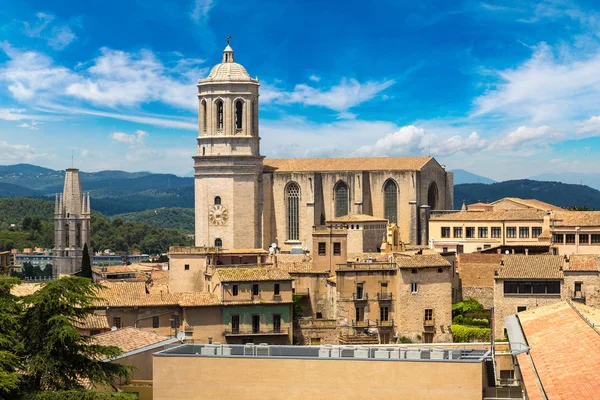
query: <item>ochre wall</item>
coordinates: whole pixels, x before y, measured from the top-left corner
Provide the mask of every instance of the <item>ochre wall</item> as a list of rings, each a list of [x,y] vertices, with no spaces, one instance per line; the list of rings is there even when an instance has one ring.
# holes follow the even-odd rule
[[[479,363],[335,360],[234,358],[200,357],[173,357],[155,356],[153,361],[154,369],[154,400],[221,399],[289,399],[343,399],[347,400],[356,399],[465,400],[482,400],[483,365]]]

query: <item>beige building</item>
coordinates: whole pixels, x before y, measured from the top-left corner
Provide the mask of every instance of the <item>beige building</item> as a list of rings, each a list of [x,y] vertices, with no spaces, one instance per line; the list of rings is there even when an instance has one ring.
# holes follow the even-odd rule
[[[267,160],[260,154],[258,113],[259,91],[258,80],[250,77],[244,67],[234,61],[234,53],[229,45],[224,49],[222,62],[214,66],[208,77],[198,82],[199,126],[197,154],[194,158],[196,226],[195,238],[197,247],[220,247],[229,249],[250,248],[267,248],[274,242],[285,252],[295,246],[308,247],[311,251],[313,226],[324,225],[326,221],[352,214],[362,214],[398,223],[403,241],[415,244],[427,244],[429,210],[451,209],[453,202],[453,175],[431,157],[323,159],[289,159]]]
[[[500,265],[503,255],[497,254],[491,254],[472,253],[468,254],[457,254],[457,273],[459,280],[457,287],[460,299],[474,298],[478,301],[487,309],[494,305],[494,290],[495,272]]]
[[[354,214],[350,214],[341,217],[335,218],[330,221],[327,221],[327,225],[331,225],[336,228],[347,228],[347,253],[365,253],[380,252],[382,245],[386,240],[387,228],[387,219],[383,218],[375,217],[368,215]]]
[[[416,400],[481,400],[488,386],[486,358],[490,352],[485,350],[466,349],[391,347],[382,348],[323,346],[308,347],[286,346],[237,346],[183,345],[154,354],[154,400],[189,400],[198,398],[200,392],[204,398],[217,399],[255,399],[258,392],[261,399],[364,399],[383,399],[396,398]],[[233,371],[243,371],[231,379]]]

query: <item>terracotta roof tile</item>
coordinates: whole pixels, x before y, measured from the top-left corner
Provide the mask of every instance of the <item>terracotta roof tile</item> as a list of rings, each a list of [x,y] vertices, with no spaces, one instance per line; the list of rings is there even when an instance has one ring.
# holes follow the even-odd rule
[[[530,355],[547,397],[552,400],[597,399],[600,392],[600,381],[596,377],[597,372],[600,368],[600,336],[566,301],[532,309],[518,314],[524,334],[530,347]],[[525,387],[530,398],[535,399],[542,398],[538,390],[533,369],[525,353],[518,356],[518,361],[521,368]]]
[[[177,297],[170,293],[159,293],[147,294],[145,282],[133,281],[124,282],[102,281],[101,283],[104,287],[97,295],[102,299],[98,301],[98,306],[120,307],[139,306],[159,306],[178,305]]]
[[[188,293],[179,293],[175,294],[178,300],[178,304],[183,307],[191,307],[208,306],[212,306],[221,304],[219,297],[215,293],[199,292],[190,292]]]
[[[537,221],[542,222],[546,212],[533,209],[508,209],[510,210],[488,211],[461,211],[454,213],[438,215],[431,217],[431,221]]]
[[[106,315],[99,315],[94,313],[92,314],[88,314],[82,321],[74,323],[78,328],[88,330],[95,330],[110,329],[110,327]]]
[[[413,255],[396,255],[395,260],[399,268],[415,268],[438,267],[450,267],[450,264],[445,258],[438,254],[417,254]]]
[[[589,227],[591,226],[596,227],[600,226],[600,211],[561,211],[559,212],[553,212],[552,217],[554,224],[559,227],[562,226],[572,227],[585,226]]]
[[[459,254],[457,257],[457,267],[463,287],[487,287],[492,288],[494,285],[494,272],[499,266],[502,255],[496,254],[486,254],[470,253],[468,254]]]
[[[313,261],[310,256],[306,256],[302,254],[277,254],[276,257],[277,268],[279,268],[290,273],[328,273],[326,272],[314,270],[314,266]]]
[[[270,267],[252,267],[248,268],[240,267],[222,267],[220,268],[216,268],[216,272],[221,282],[233,282],[256,281],[275,281],[292,280],[292,277],[286,272],[281,269]]]
[[[347,253],[347,261],[356,262],[365,262],[369,260],[373,262],[389,262],[391,254],[381,253]]]
[[[553,255],[507,255],[503,256],[503,261],[504,265],[500,265],[498,271],[498,279],[563,279],[563,273],[562,269],[563,265],[563,256]]]
[[[29,295],[34,293],[41,288],[41,284],[39,283],[22,283],[20,284],[15,286],[11,289],[11,293],[15,296],[16,296],[20,297]]]
[[[114,346],[120,348],[125,353],[140,349],[148,346],[166,341],[170,339],[169,337],[131,327],[127,327],[118,330],[106,332],[93,336],[95,343],[104,346]]]
[[[410,171],[422,169],[433,157],[382,157],[360,158],[313,158],[279,159],[265,159],[264,162],[265,167],[275,168],[277,172],[314,172],[345,171],[382,171],[405,170]]]
[[[346,223],[355,222],[387,222],[387,219],[381,217],[377,217],[369,215],[361,214],[351,214],[339,217],[326,221],[329,222]]]
[[[599,255],[595,254],[573,254],[569,256],[569,263],[565,265],[565,271],[581,271],[598,272],[600,263]]]
[[[124,265],[104,266],[100,266],[92,267],[93,272],[100,274],[122,274],[140,272],[150,272],[156,269],[148,265],[133,264],[131,265]]]
[[[562,208],[542,201],[535,199],[524,199],[513,197],[506,197],[501,199],[500,199],[493,202],[490,204],[494,205],[504,200],[512,201],[513,202],[525,206],[525,207],[537,209],[542,211],[555,210],[562,210]]]

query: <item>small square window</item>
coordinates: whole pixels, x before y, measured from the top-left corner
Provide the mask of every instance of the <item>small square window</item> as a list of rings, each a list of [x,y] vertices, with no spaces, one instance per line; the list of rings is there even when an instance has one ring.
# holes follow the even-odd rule
[[[413,274],[417,274],[417,270],[418,269],[414,268],[412,269],[411,270],[412,275]]]
[[[179,315],[172,315],[171,319],[171,328],[174,329],[178,329],[180,325],[180,322]]]
[[[322,313],[321,312],[317,312],[316,314],[316,318],[318,319],[322,319],[323,317]]]
[[[257,284],[253,284],[252,289],[252,295],[256,296],[259,295],[259,285]]]
[[[238,296],[239,292],[239,288],[238,285],[233,285],[232,290],[232,295],[234,296]]]
[[[120,330],[121,327],[121,318],[119,317],[113,317],[113,326]]]
[[[324,242],[319,242],[318,245],[318,255],[321,256],[325,256],[326,254],[326,243]]]
[[[518,306],[517,309],[517,313],[521,312],[526,311],[527,307],[525,306]]]
[[[337,242],[334,242],[333,245],[333,255],[336,256],[340,256],[341,254],[341,243]]]
[[[159,317],[157,316],[153,316],[152,321],[152,328],[157,329],[155,328],[159,328]]]
[[[184,270],[186,270],[186,271],[190,269],[190,265],[189,264],[185,264],[184,266]]]
[[[437,270],[438,273],[443,273],[443,268],[442,267],[438,267]]]

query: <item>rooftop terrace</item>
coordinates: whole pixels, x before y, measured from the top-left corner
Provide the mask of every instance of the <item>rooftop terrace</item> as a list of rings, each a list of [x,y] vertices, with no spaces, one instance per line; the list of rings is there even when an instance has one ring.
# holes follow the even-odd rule
[[[256,345],[250,344],[240,345],[202,344],[183,344],[155,353],[154,356],[179,357],[206,357],[261,358],[302,359],[355,359],[363,361],[393,361],[397,362],[408,361],[461,362],[480,363],[490,355],[490,351],[485,349],[445,348],[437,347],[425,348],[382,346],[377,347],[355,346],[284,346],[260,344]]]

